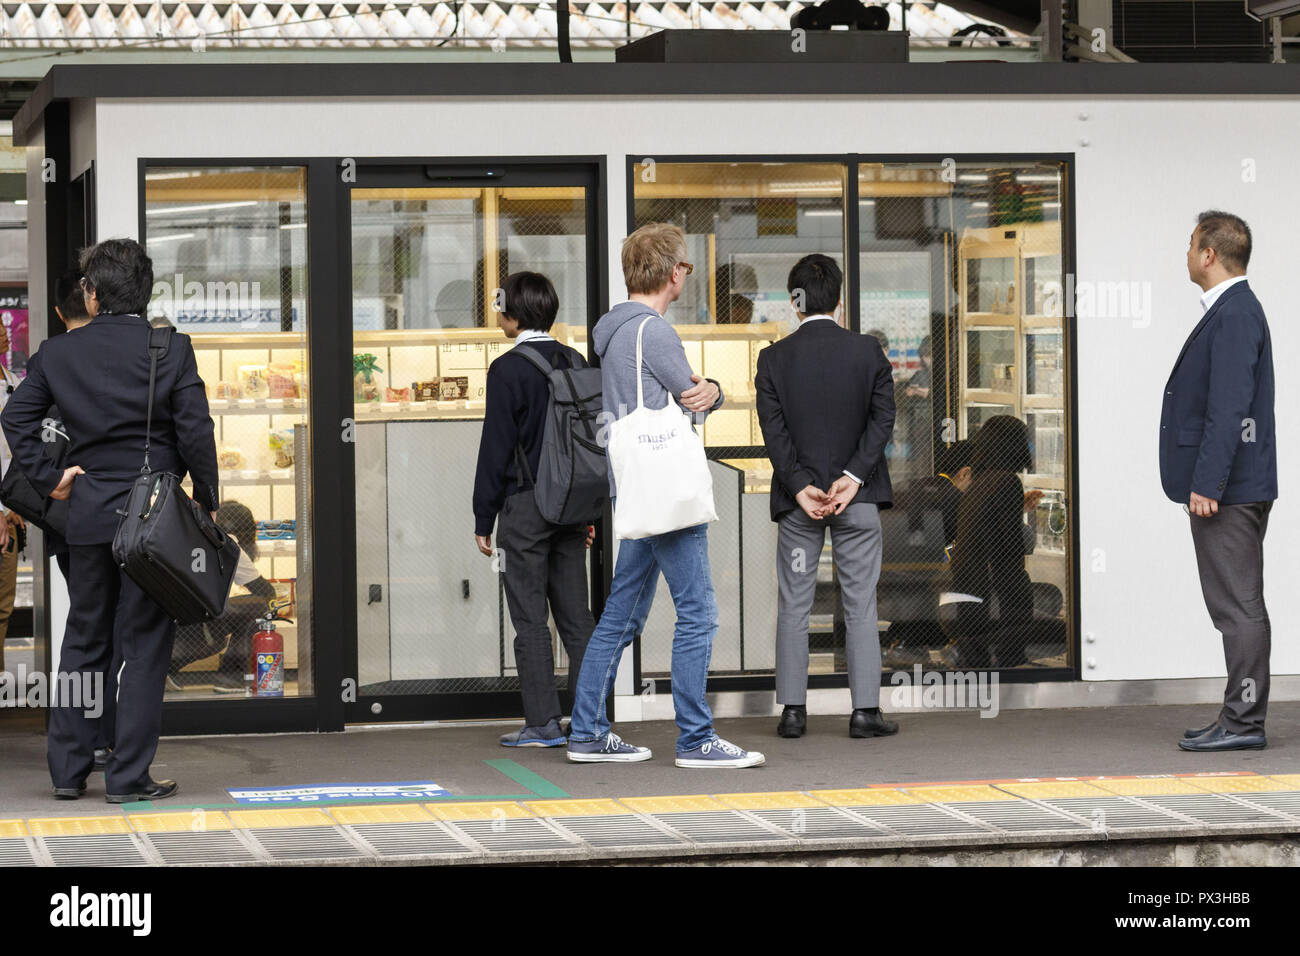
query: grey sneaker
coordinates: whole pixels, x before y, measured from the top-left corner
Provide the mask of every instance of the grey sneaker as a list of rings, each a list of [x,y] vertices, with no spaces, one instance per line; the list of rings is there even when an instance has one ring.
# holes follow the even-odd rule
[[[711,740],[692,750],[678,753],[676,759],[676,766],[682,768],[743,768],[761,766],[766,762],[763,753],[752,751],[746,751],[715,735]]]
[[[514,747],[552,747],[563,746],[568,740],[557,719],[552,719],[544,727],[530,726],[525,726],[516,731],[503,735],[499,738],[501,746]]]
[[[652,759],[651,749],[628,744],[615,734],[611,732],[602,737],[591,741],[568,741],[568,760],[574,762],[637,762]]]

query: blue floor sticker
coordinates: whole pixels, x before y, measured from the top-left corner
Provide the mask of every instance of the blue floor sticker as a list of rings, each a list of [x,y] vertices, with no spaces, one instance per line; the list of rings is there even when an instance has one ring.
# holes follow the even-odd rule
[[[239,804],[287,804],[324,803],[364,799],[391,800],[420,800],[451,795],[433,781],[404,781],[379,783],[329,783],[292,787],[231,789],[226,792]]]

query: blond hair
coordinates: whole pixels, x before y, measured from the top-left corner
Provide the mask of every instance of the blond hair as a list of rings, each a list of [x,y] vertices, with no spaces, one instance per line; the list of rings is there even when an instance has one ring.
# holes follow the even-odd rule
[[[649,223],[639,228],[624,240],[621,251],[621,259],[626,288],[629,294],[651,294],[659,291],[670,281],[674,267],[685,259],[686,251],[685,235],[680,227],[670,223]]]

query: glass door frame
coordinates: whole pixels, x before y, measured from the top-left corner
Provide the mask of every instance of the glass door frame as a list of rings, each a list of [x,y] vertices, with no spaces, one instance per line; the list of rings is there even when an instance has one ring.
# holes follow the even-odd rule
[[[342,423],[353,418],[352,361],[353,351],[351,189],[488,186],[583,187],[586,191],[588,344],[592,327],[606,309],[608,297],[607,173],[604,156],[580,157],[465,157],[429,159],[354,159],[346,180],[341,162],[332,173],[332,247],[329,252],[332,354],[323,358],[325,381],[340,383],[337,389],[314,389],[315,394],[330,391],[316,421]],[[318,620],[337,620],[337,657],[331,661],[335,681],[319,674],[324,655],[318,655],[318,688],[337,687],[343,692],[321,699],[323,721],[326,709],[339,728],[346,723],[503,717],[521,713],[519,691],[498,691],[362,696],[357,682],[358,662],[357,581],[355,474],[355,444],[341,440],[326,442],[334,487],[317,513],[327,517],[328,527],[318,527],[317,540],[339,542],[327,579],[343,583],[328,599],[329,615],[320,610]],[[590,590],[593,614],[600,615],[610,576],[606,536],[607,520],[600,521],[593,546]],[[309,253],[313,267],[320,269],[314,253]],[[468,522],[464,546],[471,546]]]

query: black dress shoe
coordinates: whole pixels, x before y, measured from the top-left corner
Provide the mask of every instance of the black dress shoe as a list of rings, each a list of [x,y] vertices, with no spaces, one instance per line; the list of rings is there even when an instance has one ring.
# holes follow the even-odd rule
[[[111,753],[111,748],[96,748],[94,751],[94,758],[93,771],[98,772],[102,772],[106,767],[108,758]]]
[[[893,735],[898,732],[899,727],[897,723],[886,720],[878,707],[868,709],[855,709],[852,713],[850,721],[850,738],[864,738]]]
[[[1185,738],[1179,742],[1179,748],[1186,751],[1203,752],[1211,752],[1254,749],[1263,749],[1268,745],[1265,734],[1241,735],[1230,732],[1217,724],[1204,735],[1194,738]]]
[[[1206,734],[1218,726],[1217,720],[1202,728],[1189,728],[1184,730],[1183,735],[1184,740],[1202,736]]]
[[[111,804],[118,804],[147,801],[154,801],[164,799],[174,795],[178,790],[177,782],[169,780],[157,781],[150,780],[145,786],[132,793],[126,794],[106,794],[106,801]]]
[[[806,707],[798,706],[784,706],[777,730],[778,735],[784,738],[799,738],[804,734],[806,727]]]
[[[77,799],[86,792],[86,787],[84,784],[78,787],[66,788],[57,787],[53,788],[53,794],[55,799],[66,800],[72,800]]]

